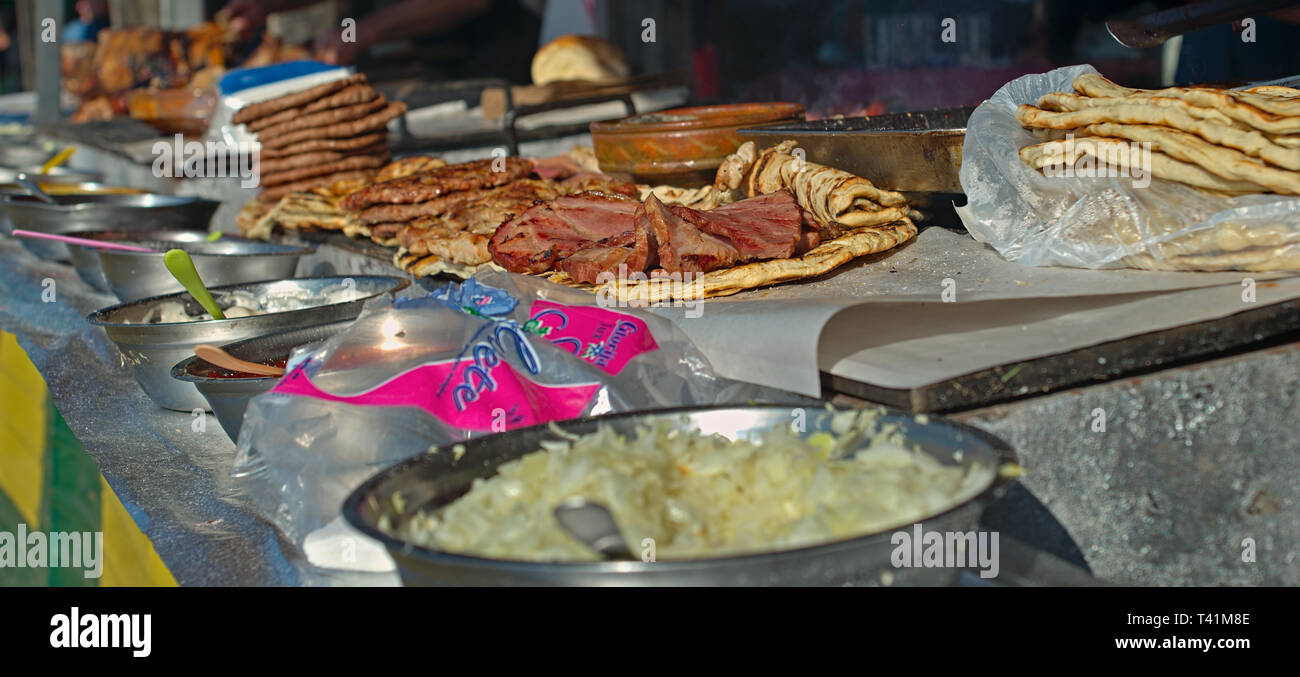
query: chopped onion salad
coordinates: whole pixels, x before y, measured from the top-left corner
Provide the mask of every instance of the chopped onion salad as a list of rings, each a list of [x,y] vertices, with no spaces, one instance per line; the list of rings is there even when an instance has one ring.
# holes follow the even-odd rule
[[[785,426],[766,432],[755,442],[682,431],[666,421],[643,429],[631,440],[604,426],[583,437],[562,432],[567,441],[542,442],[543,449],[502,465],[494,477],[476,480],[468,493],[434,514],[419,513],[396,534],[414,543],[443,551],[501,559],[533,561],[588,561],[600,558],[561,527],[552,511],[568,499],[580,497],[606,505],[613,514],[631,550],[641,552],[643,538],[654,539],[657,560],[694,559],[804,547],[882,531],[928,518],[978,494],[992,482],[995,468],[946,466],[918,448],[906,449],[896,426],[877,427],[875,411],[836,414],[831,430],[802,438]],[[392,532],[389,520],[382,519],[379,527]]]

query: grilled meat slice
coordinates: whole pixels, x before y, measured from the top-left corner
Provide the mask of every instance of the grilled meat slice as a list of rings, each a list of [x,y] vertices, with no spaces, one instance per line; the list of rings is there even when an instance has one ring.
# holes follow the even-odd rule
[[[621,267],[624,274],[643,272],[657,264],[657,254],[653,231],[645,212],[645,206],[641,205],[635,213],[632,232],[608,238],[578,251],[558,263],[557,268],[566,273],[574,280],[582,283],[597,284],[602,273],[618,274]]]
[[[686,219],[683,215],[694,218],[693,210],[683,207],[668,207],[652,194],[644,202],[644,211],[657,243],[657,253],[660,266],[668,272],[705,272],[734,265],[740,260],[740,253],[728,240],[703,231],[691,220]]]
[[[554,268],[555,264],[578,251],[612,238],[627,237],[635,228],[635,215],[641,204],[635,200],[598,193],[585,193],[574,196],[560,197],[551,202],[535,205],[497,229],[489,244],[489,250],[495,262],[512,272],[542,273]]]
[[[801,237],[802,223],[802,212],[790,190],[783,190],[743,200],[708,211],[702,211],[680,206],[670,207],[674,212],[706,232],[726,239],[735,247],[742,261],[791,257]]]

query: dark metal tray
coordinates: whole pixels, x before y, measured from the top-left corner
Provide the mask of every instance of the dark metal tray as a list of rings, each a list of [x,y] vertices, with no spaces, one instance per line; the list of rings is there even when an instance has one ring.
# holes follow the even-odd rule
[[[760,149],[793,139],[806,151],[806,160],[844,170],[868,179],[879,186],[907,193],[939,193],[958,194],[963,192],[958,177],[967,122],[974,108],[955,108],[857,118],[829,119],[739,130],[741,137],[754,141]]]

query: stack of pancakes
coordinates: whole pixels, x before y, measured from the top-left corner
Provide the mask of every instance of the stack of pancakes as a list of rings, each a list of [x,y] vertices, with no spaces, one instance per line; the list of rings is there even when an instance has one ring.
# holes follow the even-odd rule
[[[261,145],[260,157],[261,203],[273,203],[286,195],[342,181],[365,181],[390,160],[387,142],[387,123],[406,111],[405,103],[388,101],[368,84],[364,74],[356,74],[273,99],[248,105],[237,112],[231,120],[237,124],[245,124],[249,131],[256,134]]]

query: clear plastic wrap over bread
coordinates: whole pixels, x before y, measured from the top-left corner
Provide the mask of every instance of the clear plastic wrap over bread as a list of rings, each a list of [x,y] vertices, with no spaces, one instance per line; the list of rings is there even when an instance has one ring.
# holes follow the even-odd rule
[[[1110,159],[1132,158],[1132,167],[1117,167],[1084,153],[1048,167],[1048,175],[1023,161],[1020,150],[1054,139],[1082,143],[1095,138],[1080,130],[1035,131],[1023,128],[1015,115],[1020,104],[1037,105],[1042,96],[1056,92],[1073,93],[1076,77],[1097,71],[1090,66],[1082,65],[1021,77],[1008,83],[975,110],[968,123],[959,178],[969,202],[958,210],[969,232],[1008,259],[1025,265],[1196,271],[1242,270],[1249,271],[1300,270],[1300,197],[1267,192],[1236,194],[1199,188],[1151,173],[1151,163],[1171,160],[1155,146],[1127,140]],[[1174,169],[1189,173],[1197,169],[1180,162]]]
[[[594,296],[540,280],[490,271],[459,285],[449,285],[424,298],[370,304],[354,324],[326,341],[294,350],[284,376],[271,390],[250,400],[239,437],[233,474],[263,514],[296,543],[337,516],[346,494],[383,467],[436,446],[545,422],[609,413],[680,406],[783,399],[773,391],[716,377],[704,355],[669,321],[632,308],[604,308],[593,304]]]

